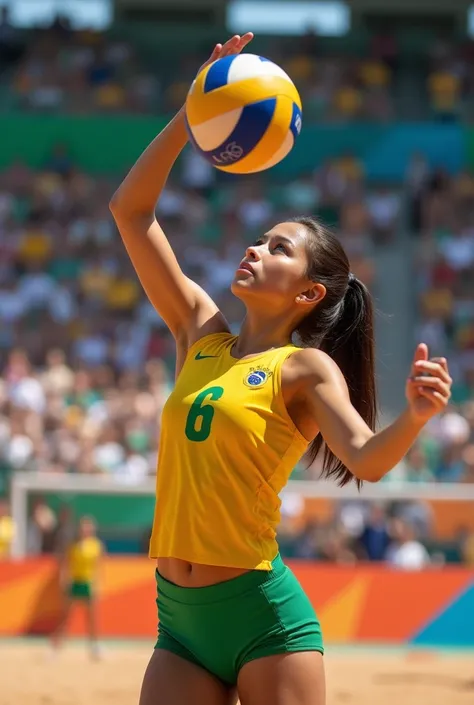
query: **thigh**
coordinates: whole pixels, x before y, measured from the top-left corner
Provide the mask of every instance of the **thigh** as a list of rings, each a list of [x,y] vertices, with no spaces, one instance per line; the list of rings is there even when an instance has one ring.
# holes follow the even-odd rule
[[[94,597],[90,597],[92,598],[83,601],[84,608],[88,619],[92,620],[96,619],[97,613],[97,601]]]
[[[140,696],[139,705],[233,705],[237,702],[235,689],[230,690],[220,681],[207,671],[175,654],[162,649],[155,649],[145,673]]]
[[[251,661],[244,665],[239,674],[237,687],[241,705],[325,705],[325,678],[323,657],[321,653],[316,651],[305,651],[269,656]]]

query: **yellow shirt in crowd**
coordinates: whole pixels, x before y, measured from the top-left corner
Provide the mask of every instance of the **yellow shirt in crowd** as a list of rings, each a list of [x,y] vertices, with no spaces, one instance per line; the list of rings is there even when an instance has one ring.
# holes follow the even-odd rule
[[[13,519],[9,516],[0,517],[0,559],[4,559],[9,557],[11,552],[11,546],[15,533],[15,527]]]

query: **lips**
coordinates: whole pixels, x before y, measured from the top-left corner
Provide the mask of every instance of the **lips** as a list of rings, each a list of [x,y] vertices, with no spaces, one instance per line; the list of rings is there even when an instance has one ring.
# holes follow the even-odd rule
[[[242,261],[240,264],[238,269],[240,270],[244,270],[248,271],[253,274],[254,274],[254,271],[252,266],[246,261]]]

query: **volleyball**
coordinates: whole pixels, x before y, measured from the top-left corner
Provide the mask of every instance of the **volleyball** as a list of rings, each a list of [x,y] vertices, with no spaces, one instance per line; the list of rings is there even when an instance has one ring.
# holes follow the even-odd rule
[[[207,66],[198,74],[189,91],[186,101],[186,124],[191,143],[204,158],[219,170],[236,174],[247,174],[266,170],[280,162],[292,149],[302,127],[302,104],[297,90],[289,76],[275,63],[260,56],[249,54],[239,54],[224,57]]]

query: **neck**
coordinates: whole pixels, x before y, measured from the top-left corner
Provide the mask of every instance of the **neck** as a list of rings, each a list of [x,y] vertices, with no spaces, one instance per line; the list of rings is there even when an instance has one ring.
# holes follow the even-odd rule
[[[246,316],[241,327],[238,338],[234,346],[233,354],[237,357],[242,357],[247,355],[254,354],[273,348],[281,347],[291,343],[292,331],[292,326],[288,324],[288,321],[281,321],[285,317],[279,314],[262,317],[262,315],[256,312],[247,311]]]

